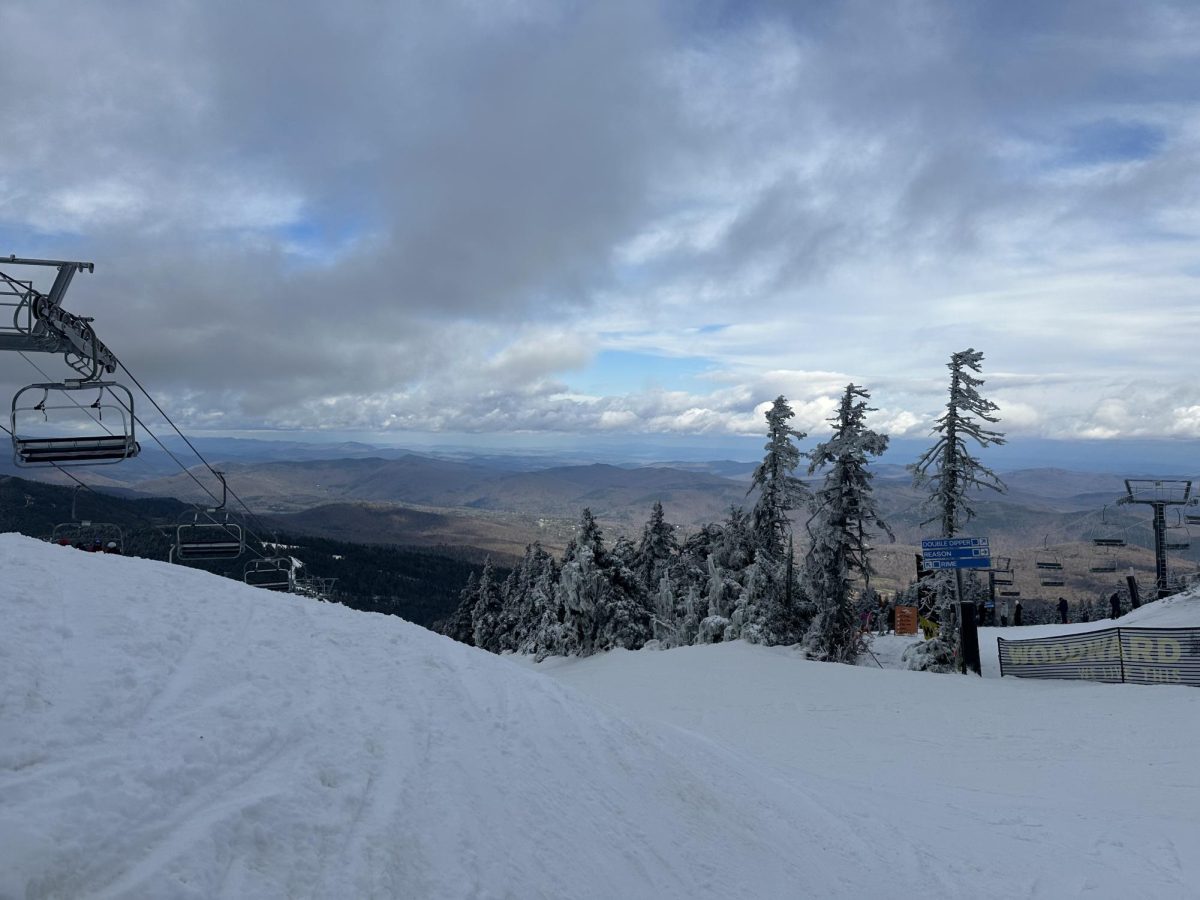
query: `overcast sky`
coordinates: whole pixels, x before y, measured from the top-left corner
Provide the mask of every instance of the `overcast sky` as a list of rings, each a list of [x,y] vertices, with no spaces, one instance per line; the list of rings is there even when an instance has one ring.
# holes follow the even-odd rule
[[[1001,405],[1002,428],[1015,437],[1200,436],[1200,3],[1182,2],[1006,2],[550,3],[492,0],[459,3],[10,0],[0,6],[3,137],[0,141],[0,254],[94,260],[96,273],[77,277],[66,307],[96,318],[97,332],[180,420],[195,431],[266,427],[337,432],[721,435],[763,432],[762,410],[781,392],[792,400],[800,429],[817,433],[849,380],[873,391],[875,428],[910,438],[926,434],[944,399],[949,354],[971,346],[984,351],[985,394]],[[0,375],[6,384],[39,378],[15,355],[3,354]],[[47,371],[65,372],[60,359],[40,358]]]

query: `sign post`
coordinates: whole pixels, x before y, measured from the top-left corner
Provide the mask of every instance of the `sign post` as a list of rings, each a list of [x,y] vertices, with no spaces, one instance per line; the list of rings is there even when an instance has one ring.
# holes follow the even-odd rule
[[[981,675],[976,618],[973,607],[968,611],[963,601],[961,569],[989,569],[991,565],[989,540],[985,536],[956,538],[922,539],[923,566],[927,570],[954,569],[959,623],[963,651],[962,670],[965,675],[968,662],[976,673]]]
[[[962,538],[922,539],[923,566],[927,570],[952,569],[988,569],[991,564],[989,539],[985,537]]]

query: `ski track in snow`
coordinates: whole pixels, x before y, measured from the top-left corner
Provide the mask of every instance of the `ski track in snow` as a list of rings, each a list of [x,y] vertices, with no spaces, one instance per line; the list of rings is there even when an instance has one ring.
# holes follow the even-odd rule
[[[1193,688],[985,680],[809,663],[787,650],[734,644],[533,663],[482,654],[400,620],[253,589],[181,567],[74,551],[6,534],[0,540],[0,858],[0,898],[402,897],[407,898],[1200,897],[1200,788],[1194,760],[1200,733],[1200,695]]]

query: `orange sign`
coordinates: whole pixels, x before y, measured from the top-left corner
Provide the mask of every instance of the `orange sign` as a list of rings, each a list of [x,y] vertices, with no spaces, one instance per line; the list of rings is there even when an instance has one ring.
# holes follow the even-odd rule
[[[895,635],[916,635],[918,623],[918,611],[917,607],[911,606],[898,606],[895,607]]]

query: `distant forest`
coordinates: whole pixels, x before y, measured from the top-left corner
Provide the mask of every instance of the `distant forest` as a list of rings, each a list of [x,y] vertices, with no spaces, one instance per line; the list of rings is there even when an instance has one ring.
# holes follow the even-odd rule
[[[396,615],[426,627],[450,614],[458,603],[460,590],[478,561],[478,554],[467,549],[364,545],[309,536],[274,532],[258,536],[289,549],[257,548],[265,555],[292,555],[303,563],[302,571],[325,578],[337,578],[328,599],[361,610]],[[165,561],[174,541],[176,524],[194,508],[172,498],[125,498],[95,491],[67,488],[0,475],[0,530],[48,540],[57,525],[70,523],[74,498],[76,519],[111,523],[123,530],[125,555]],[[236,559],[188,564],[241,582],[246,561],[258,554],[251,551]]]

